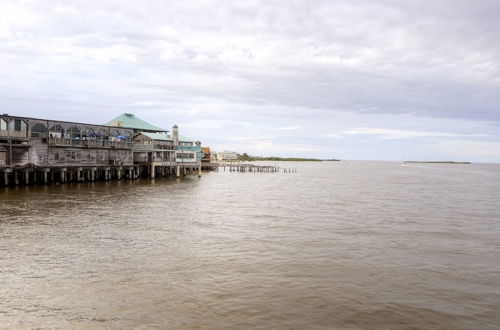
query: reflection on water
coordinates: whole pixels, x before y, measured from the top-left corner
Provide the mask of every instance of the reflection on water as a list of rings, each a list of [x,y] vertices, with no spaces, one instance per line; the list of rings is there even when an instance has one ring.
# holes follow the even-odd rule
[[[352,162],[284,164],[299,169],[297,174],[265,174],[217,172],[179,181],[165,179],[7,188],[0,188],[0,328],[61,328],[284,329],[374,328],[378,329],[435,328],[496,329],[500,326],[500,167],[496,165],[456,165],[414,164],[403,167],[396,163]]]

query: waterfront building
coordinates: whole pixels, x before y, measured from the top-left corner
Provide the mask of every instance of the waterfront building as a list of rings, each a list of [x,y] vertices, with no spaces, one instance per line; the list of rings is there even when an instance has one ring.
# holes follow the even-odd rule
[[[0,181],[3,185],[38,182],[71,182],[119,179],[123,177],[134,178],[146,174],[154,179],[155,174],[162,175],[176,174],[177,176],[196,173],[201,174],[201,143],[179,136],[177,125],[173,128],[171,136],[168,131],[150,124],[130,114],[121,115],[105,125],[99,125],[14,116],[3,114],[0,118]]]
[[[108,179],[113,175],[120,177],[125,173],[129,176],[134,176],[133,151],[133,130],[99,125],[13,116],[2,114],[0,118],[0,147],[6,150],[3,165],[0,164],[4,184],[23,182],[27,184],[31,181],[52,182],[81,181],[85,180]]]
[[[217,160],[220,161],[233,161],[238,159],[238,155],[236,152],[230,151],[224,151],[222,152],[218,152],[217,155]]]
[[[201,150],[203,153],[202,163],[210,163],[211,161],[211,152],[209,147],[202,147]]]
[[[138,165],[141,175],[143,169],[147,170],[148,175],[153,178],[159,175],[167,175],[172,174],[175,170],[176,176],[180,176],[180,171],[184,175],[198,171],[199,175],[201,171],[201,144],[179,134],[178,125],[173,125],[171,135],[168,130],[155,126],[129,113],[124,113],[105,124],[117,127],[126,127],[134,130],[134,146],[133,150],[134,156],[134,164]]]

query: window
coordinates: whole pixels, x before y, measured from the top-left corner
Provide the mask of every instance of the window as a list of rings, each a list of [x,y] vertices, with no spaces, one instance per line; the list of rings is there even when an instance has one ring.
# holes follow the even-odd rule
[[[68,131],[72,139],[79,138],[80,136],[80,128],[76,126],[71,126]]]
[[[91,128],[85,128],[83,131],[82,137],[85,139],[88,138],[95,138],[96,136],[96,135],[93,129]]]
[[[47,130],[46,126],[40,123],[35,123],[37,124],[33,125],[31,131],[33,132],[37,132],[42,133],[47,131]]]
[[[177,158],[184,159],[194,159],[195,157],[194,153],[178,153],[177,156]]]
[[[47,130],[46,126],[40,123],[37,123],[33,125],[31,129],[31,136],[34,137],[41,137],[43,133],[45,133]]]
[[[109,140],[109,135],[108,131],[102,128],[100,129],[99,129],[97,133],[97,137],[101,138],[99,139],[102,140],[107,140],[105,141]]]
[[[0,130],[7,130],[8,128],[7,121],[5,120],[0,118]]]
[[[57,125],[53,125],[50,129],[51,133],[52,132],[62,133],[64,130],[64,129],[61,125],[55,124]]]
[[[57,160],[59,160],[60,159],[59,152],[56,152],[54,155],[54,159]]]
[[[71,159],[75,160],[76,158],[76,153],[75,152],[71,152]]]

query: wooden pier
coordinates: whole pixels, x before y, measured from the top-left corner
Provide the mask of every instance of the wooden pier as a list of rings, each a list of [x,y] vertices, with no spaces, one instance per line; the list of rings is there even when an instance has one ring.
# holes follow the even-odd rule
[[[229,172],[237,172],[262,173],[296,173],[298,169],[294,168],[281,168],[277,166],[262,165],[258,165],[245,163],[237,163],[239,164],[232,163],[228,163],[230,164],[224,163],[226,164],[219,165],[219,169],[221,166],[223,170],[226,171],[226,167]]]
[[[116,126],[91,124],[12,116],[3,113],[0,117],[0,186],[40,184],[60,184],[70,182],[89,182],[127,179],[167,177],[180,178],[189,175],[201,176],[203,170],[220,170],[245,173],[296,173],[296,169],[236,162],[210,163],[210,152],[202,152],[201,143],[179,135],[179,129],[175,124],[170,135],[167,130],[150,125],[131,114],[125,114],[117,118]]]

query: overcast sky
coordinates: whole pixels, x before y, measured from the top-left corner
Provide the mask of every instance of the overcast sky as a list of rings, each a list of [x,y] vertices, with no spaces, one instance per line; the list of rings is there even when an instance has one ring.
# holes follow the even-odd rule
[[[299,156],[350,159],[411,160],[464,160],[500,163],[500,0],[436,0],[430,1],[372,0],[196,1],[187,0],[177,1],[10,1],[0,0],[0,113],[95,123],[103,123],[124,112],[132,113],[156,125],[168,128],[177,123],[182,134],[190,136],[217,150],[227,149],[257,155]]]

